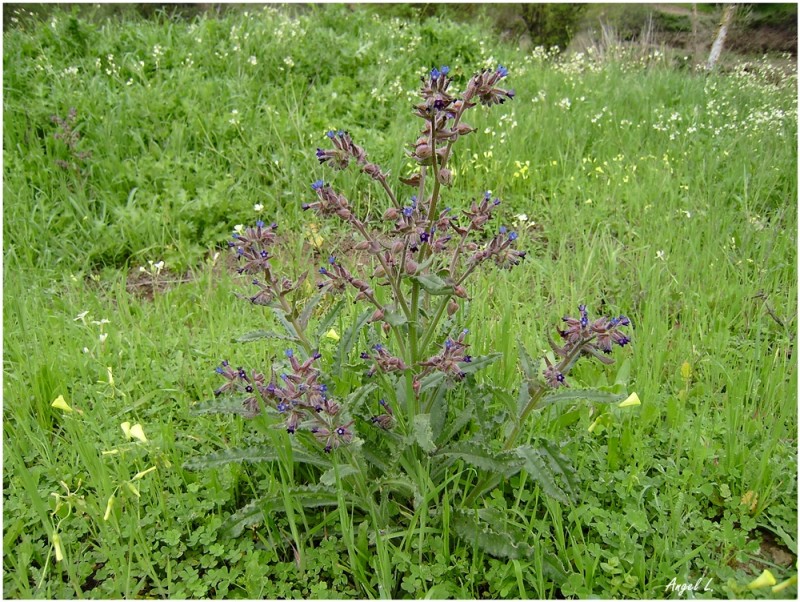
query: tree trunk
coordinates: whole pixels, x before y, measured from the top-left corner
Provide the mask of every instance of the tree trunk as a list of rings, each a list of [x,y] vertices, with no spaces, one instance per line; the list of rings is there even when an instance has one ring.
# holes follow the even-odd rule
[[[729,26],[732,20],[737,7],[732,4],[727,4],[724,9],[719,31],[711,49],[706,68],[710,72],[714,67],[721,54],[722,50]]]

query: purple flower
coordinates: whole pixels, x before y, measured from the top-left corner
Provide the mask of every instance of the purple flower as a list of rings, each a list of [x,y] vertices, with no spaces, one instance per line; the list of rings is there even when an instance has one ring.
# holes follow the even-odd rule
[[[500,78],[506,77],[508,73],[508,69],[504,67],[500,64],[497,69],[497,73],[498,73]]]
[[[335,132],[332,130],[331,130],[326,133],[326,134],[328,138],[333,139],[335,136]]]
[[[320,179],[312,183],[311,188],[314,190],[318,190],[324,186],[324,182]]]

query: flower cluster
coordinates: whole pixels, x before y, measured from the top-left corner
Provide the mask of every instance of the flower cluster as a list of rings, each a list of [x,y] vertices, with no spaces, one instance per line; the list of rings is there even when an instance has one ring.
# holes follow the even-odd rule
[[[565,380],[564,375],[581,355],[588,355],[598,358],[601,362],[609,364],[614,362],[605,356],[611,353],[613,344],[624,346],[630,343],[630,338],[621,331],[621,327],[631,325],[630,319],[623,315],[615,317],[600,317],[590,322],[586,305],[579,305],[580,318],[566,316],[561,320],[566,324],[566,328],[558,331],[565,344],[561,347],[550,339],[550,344],[555,354],[562,359],[555,365],[545,358],[546,366],[543,375],[546,382],[550,387],[568,386]]]
[[[217,396],[231,392],[244,393],[243,408],[247,417],[254,417],[260,413],[261,404],[273,410],[283,417],[282,426],[291,435],[302,429],[306,430],[324,445],[325,452],[329,452],[343,443],[349,443],[353,437],[352,426],[354,421],[347,421],[339,404],[328,396],[326,385],[319,382],[319,371],[312,364],[322,356],[315,352],[301,364],[290,348],[286,355],[291,369],[275,378],[274,372],[268,383],[263,374],[255,371],[248,372],[242,368],[233,369],[226,360],[215,371],[228,381],[214,392]]]

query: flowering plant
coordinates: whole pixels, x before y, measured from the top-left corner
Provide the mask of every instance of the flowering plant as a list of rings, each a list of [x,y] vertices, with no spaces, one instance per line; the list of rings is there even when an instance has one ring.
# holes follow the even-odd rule
[[[284,362],[275,362],[265,371],[233,367],[225,360],[216,370],[225,381],[214,395],[234,399],[228,405],[211,402],[198,411],[227,410],[252,418],[265,415],[270,425],[279,427],[290,439],[291,456],[282,455],[281,446],[222,452],[190,463],[193,468],[231,461],[284,460],[326,469],[314,484],[293,485],[294,498],[309,506],[339,505],[355,498],[370,516],[370,528],[379,533],[392,518],[379,507],[389,493],[414,509],[431,501],[430,489],[441,491],[465,464],[480,472],[477,481],[457,479],[468,505],[508,476],[525,469],[548,494],[567,502],[574,496],[573,470],[556,443],[540,439],[520,445],[517,439],[527,418],[536,408],[564,399],[610,402],[623,398],[618,394],[567,390],[566,376],[580,356],[593,356],[608,364],[612,344],[625,345],[629,340],[622,330],[630,321],[624,316],[591,320],[582,304],[579,318],[566,317],[561,346],[550,340],[554,355],[535,364],[520,346],[524,379],[516,400],[492,385],[479,385],[471,375],[498,359],[499,352],[477,357],[470,355],[469,331],[457,325],[464,320],[467,279],[488,261],[509,270],[525,259],[516,231],[491,226],[501,201],[486,192],[461,211],[443,205],[444,190],[453,184],[453,173],[449,166],[455,142],[476,131],[463,118],[475,106],[494,107],[514,98],[514,91],[503,87],[509,71],[502,66],[474,74],[461,95],[452,92],[448,67],[434,68],[423,80],[414,113],[423,124],[408,153],[416,166],[411,176],[399,180],[414,192],[407,201],[390,186],[389,177],[345,131],[328,131],[328,147],[315,150],[319,162],[336,171],[353,166],[377,183],[387,196],[388,206],[382,216],[383,230],[359,215],[345,195],[323,179],[311,183],[312,198],[302,209],[342,222],[361,238],[355,249],[374,259],[367,270],[352,269],[341,257],[331,256],[317,271],[316,286],[310,287],[308,271],[293,279],[279,275],[273,264],[278,225],[260,222],[236,232],[230,245],[239,260],[238,272],[250,275],[254,292],[246,297],[251,303],[272,308],[286,333],[260,331],[243,336],[242,342],[271,337],[287,341]],[[320,340],[336,321],[349,298],[368,307],[358,314],[345,331],[332,358],[322,358]],[[263,501],[245,508],[228,522],[234,532],[263,519]],[[509,555],[492,537],[471,538],[496,553]],[[508,406],[506,412],[487,419],[485,406],[499,400]],[[473,391],[458,408],[450,393],[464,385]],[[456,533],[468,538],[475,519],[456,520]],[[340,298],[327,312],[318,311],[326,297]],[[357,380],[353,364],[365,368]]]

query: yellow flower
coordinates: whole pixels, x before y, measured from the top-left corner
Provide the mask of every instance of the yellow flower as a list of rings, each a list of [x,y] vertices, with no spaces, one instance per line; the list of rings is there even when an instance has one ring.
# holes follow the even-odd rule
[[[106,510],[103,517],[103,520],[106,521],[109,519],[114,505],[115,500],[115,496],[112,494],[109,498],[107,502]]]
[[[59,532],[55,531],[52,536],[52,542],[54,547],[56,560],[58,562],[62,561],[64,557],[63,554],[63,550],[61,544],[61,538]]]
[[[60,395],[52,402],[51,406],[57,409],[59,409],[65,412],[72,412],[73,410],[67,403],[62,395]]]
[[[794,574],[794,576],[772,587],[772,593],[778,593],[782,591],[791,585],[795,584],[798,580],[798,576]]]
[[[641,405],[641,402],[636,392],[633,392],[628,398],[618,404],[618,407],[622,408],[626,407],[635,406]]]
[[[775,578],[769,570],[764,570],[760,576],[751,582],[746,586],[751,590],[770,586],[774,586],[777,582]]]
[[[146,443],[147,439],[143,431],[143,426],[139,423],[132,426],[127,421],[121,424],[121,428],[126,438],[129,439],[135,438],[144,443]]]
[[[332,328],[324,335],[324,336],[333,340],[336,341],[340,340],[340,337],[336,331]]]
[[[132,481],[140,479],[157,468],[158,467],[154,466],[150,468],[145,470],[138,473],[131,479]]]

